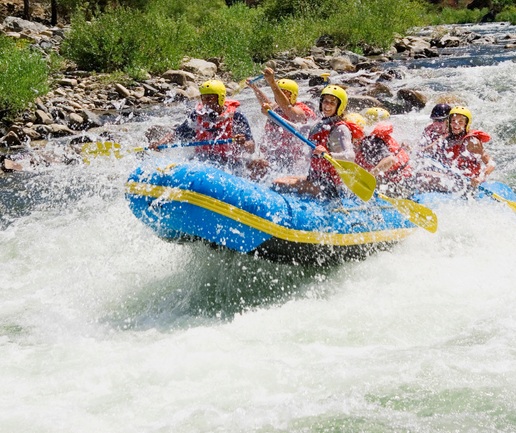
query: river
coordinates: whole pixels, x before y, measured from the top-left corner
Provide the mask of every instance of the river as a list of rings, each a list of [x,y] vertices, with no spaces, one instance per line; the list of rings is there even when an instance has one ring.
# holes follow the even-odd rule
[[[360,262],[348,262],[330,269],[280,265],[227,251],[215,251],[201,244],[179,245],[162,241],[132,215],[124,198],[124,183],[139,160],[129,157],[82,166],[55,167],[35,173],[21,173],[0,177],[0,212],[0,432],[294,432],[511,432],[516,430],[516,216],[501,203],[446,204],[437,209],[440,229],[433,235],[421,229],[389,251],[379,252]],[[492,177],[516,188],[516,64],[510,57],[475,67],[412,65],[401,85],[422,86],[433,99],[449,91],[461,97],[473,113],[473,126],[493,134],[487,149],[499,165]],[[112,127],[128,145],[140,146],[144,131],[151,125],[178,122],[187,110],[181,105]],[[432,102],[422,112],[392,117],[396,138],[410,142],[428,123]],[[264,120],[251,94],[245,90],[239,97],[258,137]],[[515,27],[505,26],[503,32],[516,33]]]

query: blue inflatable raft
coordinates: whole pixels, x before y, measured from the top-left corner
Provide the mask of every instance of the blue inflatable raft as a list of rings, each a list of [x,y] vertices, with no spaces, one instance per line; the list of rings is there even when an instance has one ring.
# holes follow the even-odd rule
[[[322,201],[309,196],[276,192],[252,181],[234,176],[213,167],[193,162],[175,162],[165,159],[158,159],[147,162],[131,174],[126,185],[126,197],[135,216],[155,231],[162,238],[181,242],[202,240],[214,246],[228,248],[242,253],[251,254],[271,260],[285,263],[327,265],[353,258],[361,258],[373,251],[399,241],[415,231],[417,227],[385,201],[375,198],[365,203],[353,195],[336,201]]]

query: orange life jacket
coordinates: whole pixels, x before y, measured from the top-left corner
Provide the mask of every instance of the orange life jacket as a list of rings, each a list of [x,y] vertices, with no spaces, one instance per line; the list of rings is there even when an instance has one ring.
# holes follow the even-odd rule
[[[269,119],[268,119],[265,125],[265,133],[269,148],[265,150],[272,155],[284,155],[284,152],[288,152],[289,158],[295,161],[303,157],[303,149],[304,145],[290,133]],[[315,114],[308,106],[303,103],[297,102],[295,106],[301,108],[304,112],[307,120],[316,118]],[[290,120],[286,114],[285,115],[279,106],[272,110],[285,119]]]
[[[384,122],[380,122],[369,136],[373,138],[378,138],[386,144],[390,153],[395,156],[396,161],[390,168],[380,175],[387,181],[396,183],[401,181],[401,180],[412,176],[412,170],[409,164],[409,156],[399,145],[391,135],[393,131],[393,125]],[[366,159],[364,153],[359,149],[357,153],[356,152],[355,162],[370,172],[375,166]]]
[[[225,111],[217,117],[216,122],[211,122],[200,114],[197,116],[196,133],[196,138],[198,141],[211,140],[215,140],[233,138],[233,119],[236,108],[240,106],[240,102],[226,99],[224,105]],[[239,149],[235,147],[233,143],[228,144],[214,145],[199,146],[195,148],[195,152],[208,156],[214,156],[219,158],[226,162],[231,159],[237,159],[240,154]],[[196,108],[199,112],[202,108],[202,103]]]

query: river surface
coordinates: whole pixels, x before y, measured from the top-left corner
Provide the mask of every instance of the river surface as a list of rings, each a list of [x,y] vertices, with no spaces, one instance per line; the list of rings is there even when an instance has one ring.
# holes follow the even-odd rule
[[[402,243],[359,262],[349,262],[329,269],[280,265],[226,251],[214,251],[201,244],[179,245],[162,241],[132,215],[124,198],[124,181],[140,161],[130,156],[122,159],[95,161],[89,166],[53,167],[34,173],[21,173],[0,177],[0,432],[302,432],[514,432],[516,423],[516,215],[498,202],[450,204],[438,207],[439,229],[434,235],[420,229]],[[395,86],[422,87],[432,99],[422,112],[392,117],[398,141],[414,141],[429,122],[429,112],[439,96],[453,93],[473,111],[473,127],[493,134],[487,148],[498,164],[492,177],[516,188],[516,63],[509,57],[491,64],[468,68],[455,65],[407,68],[406,78]],[[162,109],[139,119],[131,119],[111,128],[128,147],[140,145],[149,125],[179,123],[188,107],[180,106]],[[265,121],[248,89],[238,96],[258,139]],[[516,33],[515,27],[505,26],[503,32]]]

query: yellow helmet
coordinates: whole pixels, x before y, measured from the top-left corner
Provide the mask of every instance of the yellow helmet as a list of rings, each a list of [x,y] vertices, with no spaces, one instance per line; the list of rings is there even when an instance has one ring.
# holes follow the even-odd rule
[[[367,110],[364,115],[366,119],[368,125],[372,125],[378,122],[386,120],[390,117],[390,113],[385,109],[378,107],[372,107],[368,109]]]
[[[295,105],[297,100],[297,97],[299,93],[299,89],[297,84],[295,81],[288,79],[281,79],[277,81],[278,86],[282,89],[284,89],[290,92],[291,93],[290,100],[291,105]]]
[[[472,123],[472,115],[469,109],[463,106],[457,106],[453,108],[452,108],[450,112],[449,113],[449,120],[453,114],[459,114],[463,115],[468,119],[467,121],[466,128],[466,132],[469,132],[471,121]]]
[[[320,106],[319,108],[322,112],[322,102],[324,95],[330,95],[334,96],[338,98],[340,102],[337,108],[337,116],[341,116],[345,109],[347,105],[348,97],[346,91],[342,87],[335,85],[328,85],[322,90],[320,100]]]
[[[221,81],[217,80],[210,80],[201,84],[200,88],[199,88],[201,95],[208,94],[214,94],[218,95],[218,104],[223,107],[226,97],[226,90],[225,86]]]
[[[366,121],[363,116],[358,113],[348,113],[344,118],[345,121],[354,123],[361,127],[363,129],[366,125]]]

